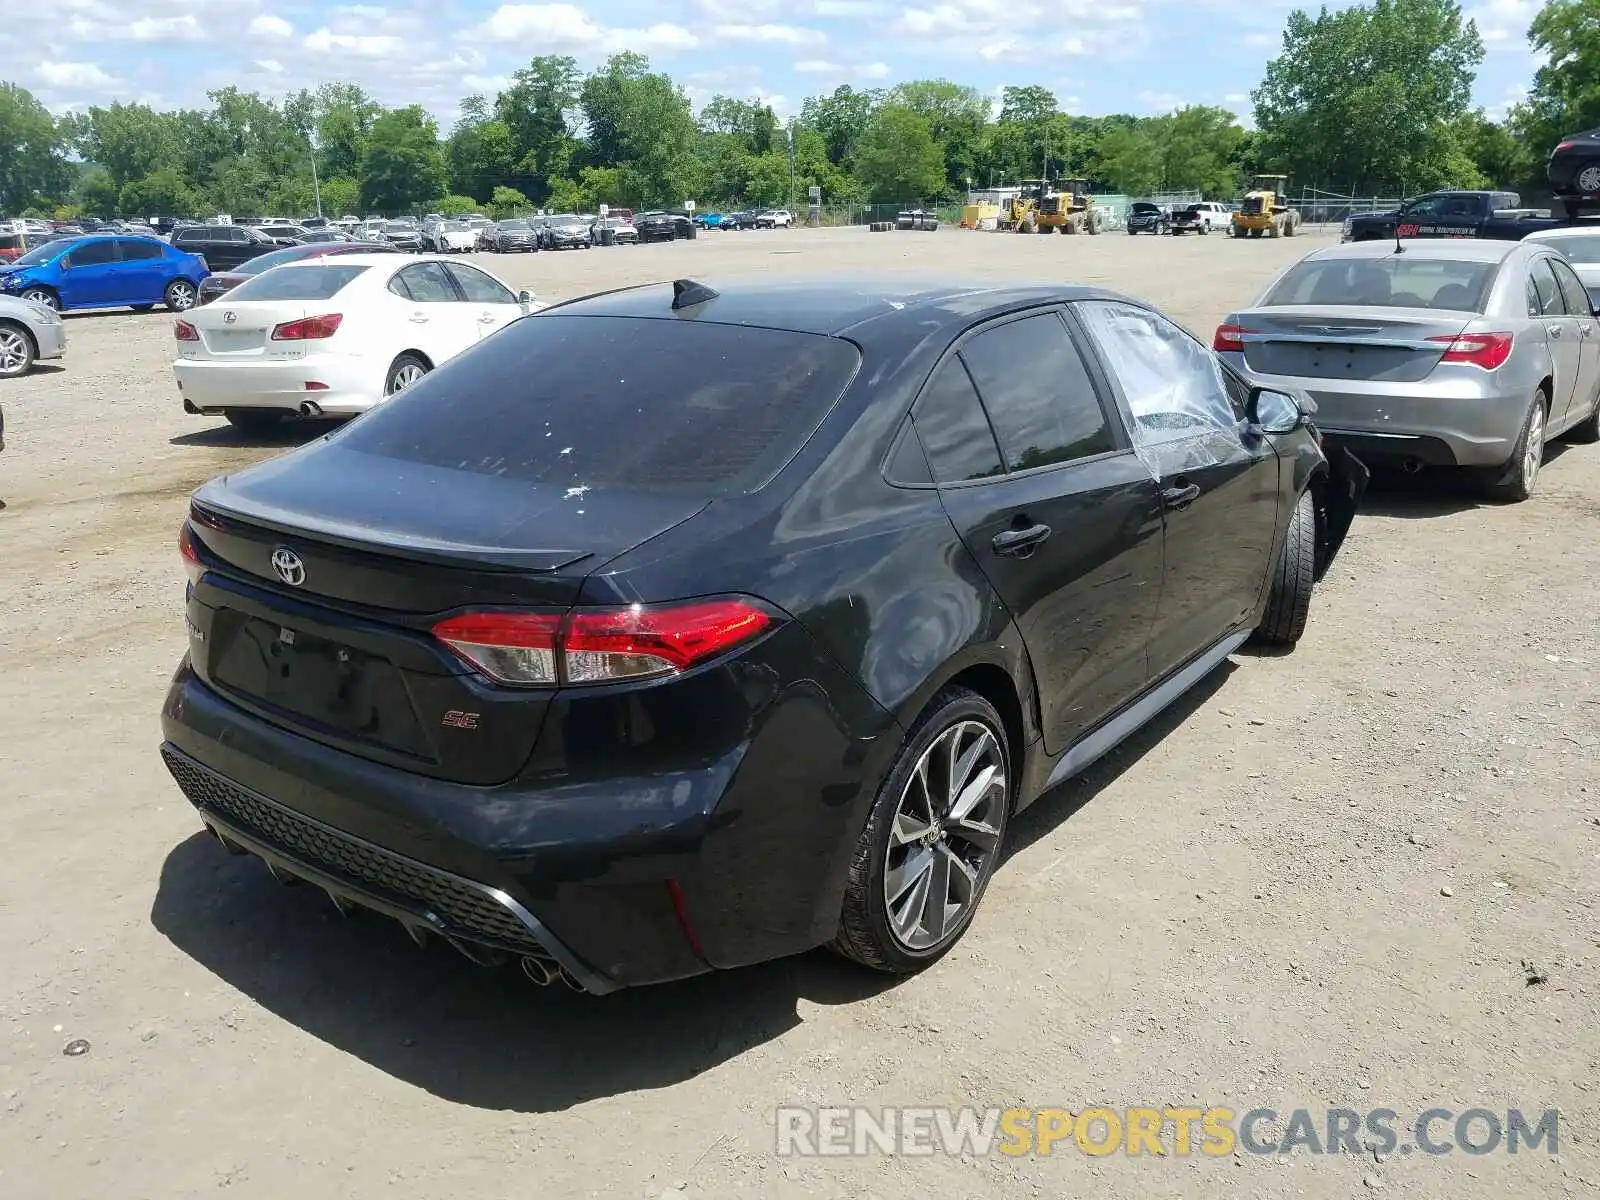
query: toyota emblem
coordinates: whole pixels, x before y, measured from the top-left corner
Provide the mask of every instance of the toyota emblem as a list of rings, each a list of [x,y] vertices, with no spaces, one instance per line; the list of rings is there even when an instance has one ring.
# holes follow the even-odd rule
[[[279,547],[271,554],[271,565],[277,576],[286,584],[297,587],[305,582],[305,566],[299,555],[287,547]]]
[[[223,313],[223,318],[224,323],[229,324],[235,323],[237,319],[237,315],[235,311],[229,310]]]

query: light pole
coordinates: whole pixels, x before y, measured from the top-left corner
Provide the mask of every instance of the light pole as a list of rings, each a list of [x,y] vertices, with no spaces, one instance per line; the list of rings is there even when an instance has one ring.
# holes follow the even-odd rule
[[[792,117],[788,127],[788,157],[789,175],[788,208],[791,212],[794,206],[795,172],[795,138],[794,121]]]
[[[320,219],[324,217],[320,193],[320,186],[317,169],[316,158],[317,149],[313,138],[308,136],[307,141],[311,151],[310,158],[313,180],[316,209],[316,216]]]

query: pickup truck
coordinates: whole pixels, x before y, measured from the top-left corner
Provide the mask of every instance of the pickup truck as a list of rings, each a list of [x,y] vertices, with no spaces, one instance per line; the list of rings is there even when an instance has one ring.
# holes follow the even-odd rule
[[[1408,199],[1395,211],[1349,216],[1343,224],[1342,242],[1402,238],[1476,238],[1517,241],[1537,230],[1560,227],[1573,223],[1567,219],[1552,217],[1547,211],[1522,208],[1517,193],[1486,191],[1440,191]]]

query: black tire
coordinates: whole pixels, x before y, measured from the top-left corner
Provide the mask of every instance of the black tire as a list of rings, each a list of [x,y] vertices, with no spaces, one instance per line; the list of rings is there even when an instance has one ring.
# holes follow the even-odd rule
[[[1314,583],[1316,552],[1315,515],[1312,496],[1309,490],[1299,498],[1291,518],[1282,550],[1270,581],[1270,591],[1261,622],[1254,632],[1254,640],[1265,645],[1292,646],[1300,640],[1307,623]]]
[[[899,755],[873,803],[850,864],[839,929],[831,948],[845,957],[876,970],[903,975],[920,971],[939,959],[957,943],[968,928],[1003,851],[1006,826],[1014,796],[1015,772],[1003,721],[988,700],[962,687],[948,687],[937,694],[910,730]],[[993,833],[993,843],[974,870],[970,901],[951,927],[942,931],[937,941],[923,948],[912,948],[891,930],[885,886],[891,835],[896,826],[896,815],[923,755],[942,737],[964,724],[983,727],[993,739],[1005,772],[1000,795],[987,799],[986,823]],[[923,846],[936,857],[942,852],[939,846]],[[943,847],[961,844],[953,839]]]
[[[223,415],[231,425],[245,432],[259,433],[274,429],[283,423],[290,415],[286,410],[274,409],[225,409]]]
[[[1129,228],[1127,232],[1129,236],[1136,236],[1136,230]]]
[[[1549,399],[1542,388],[1537,391],[1525,417],[1521,433],[1510,458],[1484,489],[1491,499],[1507,503],[1516,503],[1528,500],[1533,493],[1542,462],[1544,437],[1549,408]]]
[[[37,358],[37,348],[31,333],[24,324],[0,320],[0,378],[16,378],[26,375],[32,368]]]
[[[164,306],[171,312],[185,312],[194,307],[198,298],[197,287],[186,279],[173,279],[167,286],[163,295]]]
[[[1597,391],[1594,403],[1587,418],[1570,428],[1564,436],[1570,441],[1582,444],[1592,444],[1600,441],[1600,391]]]
[[[62,310],[59,297],[54,291],[45,287],[33,286],[23,290],[20,294],[19,298],[27,302],[41,304],[58,312]]]

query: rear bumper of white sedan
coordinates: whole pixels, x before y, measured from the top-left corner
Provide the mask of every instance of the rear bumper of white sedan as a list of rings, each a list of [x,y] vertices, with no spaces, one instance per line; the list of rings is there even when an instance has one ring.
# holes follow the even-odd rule
[[[382,370],[360,359],[309,356],[301,359],[252,363],[180,359],[174,363],[174,373],[186,410],[214,416],[230,409],[272,409],[299,413],[309,404],[313,412],[332,416],[353,415],[366,411],[381,400]]]

